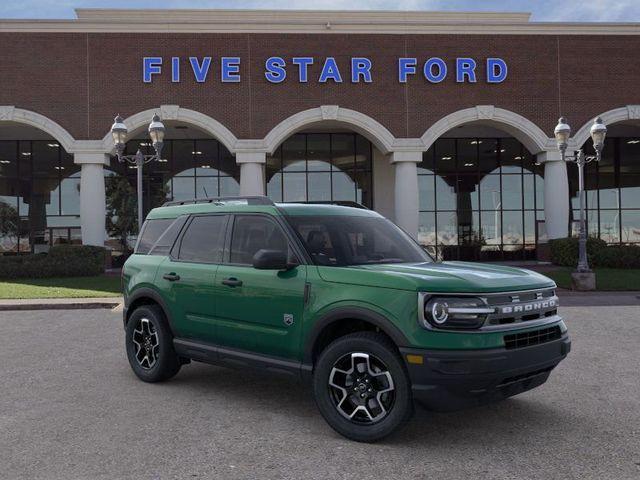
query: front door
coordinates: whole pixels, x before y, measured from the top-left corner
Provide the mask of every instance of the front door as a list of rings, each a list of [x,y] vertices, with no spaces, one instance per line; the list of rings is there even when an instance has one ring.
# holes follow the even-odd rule
[[[157,275],[159,285],[170,306],[174,328],[178,337],[195,339],[215,342],[215,283],[216,273],[222,260],[228,215],[198,215],[192,217],[185,229],[184,233],[173,248],[171,255],[161,263]]]
[[[218,342],[223,346],[292,359],[296,358],[299,347],[303,316],[306,266],[300,265],[287,271],[259,270],[252,267],[253,256],[260,249],[284,250],[293,255],[290,243],[281,225],[267,215],[235,215],[227,257],[219,267],[216,276],[216,317]]]

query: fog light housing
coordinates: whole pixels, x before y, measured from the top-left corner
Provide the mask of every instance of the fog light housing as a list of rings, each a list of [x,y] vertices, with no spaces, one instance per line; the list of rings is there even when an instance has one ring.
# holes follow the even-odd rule
[[[494,313],[495,309],[487,306],[485,302],[480,298],[474,297],[432,297],[425,303],[421,325],[426,328],[457,329],[473,329],[478,328],[483,325],[489,313]]]

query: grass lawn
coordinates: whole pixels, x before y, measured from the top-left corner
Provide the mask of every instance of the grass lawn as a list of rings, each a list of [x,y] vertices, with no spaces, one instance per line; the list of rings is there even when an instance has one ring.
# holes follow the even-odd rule
[[[596,284],[597,290],[606,291],[621,291],[640,290],[640,269],[617,269],[597,268],[593,269],[596,274]],[[571,273],[575,269],[568,267],[558,267],[558,269],[553,271],[545,271],[543,274],[553,279],[560,288],[571,289]]]
[[[0,281],[0,299],[23,299],[46,298],[75,298],[98,297],[113,297],[120,296],[120,277],[103,275],[92,277],[48,278],[40,279],[23,279]]]

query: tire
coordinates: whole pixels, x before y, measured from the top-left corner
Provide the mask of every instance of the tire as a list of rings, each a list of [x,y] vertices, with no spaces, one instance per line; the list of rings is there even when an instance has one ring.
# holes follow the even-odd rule
[[[359,332],[339,338],[326,347],[319,357],[315,365],[313,377],[313,388],[314,398],[320,412],[329,425],[336,431],[347,438],[361,442],[374,442],[383,438],[404,426],[413,414],[413,401],[410,381],[405,366],[394,345],[385,335],[372,332]]]
[[[152,383],[168,380],[177,374],[181,367],[181,363],[173,347],[173,338],[161,309],[155,305],[145,305],[135,309],[127,322],[125,340],[127,356],[132,369],[140,380]]]

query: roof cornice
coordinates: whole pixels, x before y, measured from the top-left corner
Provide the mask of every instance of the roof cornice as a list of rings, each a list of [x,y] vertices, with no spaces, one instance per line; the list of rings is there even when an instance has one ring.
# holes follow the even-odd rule
[[[344,11],[260,10],[132,10],[110,9],[76,9],[77,19],[61,20],[32,20],[14,19],[0,20],[0,32],[47,32],[160,33],[290,33],[323,34],[422,34],[538,35],[640,35],[640,23],[577,23],[529,22],[530,13],[464,12]]]

